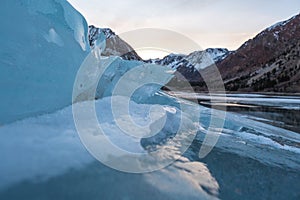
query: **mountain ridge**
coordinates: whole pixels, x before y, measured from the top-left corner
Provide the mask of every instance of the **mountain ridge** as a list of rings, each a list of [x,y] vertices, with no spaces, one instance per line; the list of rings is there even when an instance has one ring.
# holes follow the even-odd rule
[[[106,43],[104,51],[102,53],[103,56],[119,56],[124,59],[127,60],[139,60],[141,61],[142,59],[129,44],[122,39],[117,35],[109,28],[98,28],[93,25],[89,25],[89,32],[88,36],[90,45],[93,48],[96,44],[98,40],[106,40]]]
[[[205,50],[192,52],[188,55],[178,54],[170,54],[161,59],[154,59],[144,60],[136,53],[132,47],[119,37],[110,29],[100,29],[93,26],[89,26],[89,36],[91,47],[97,39],[96,33],[102,33],[106,38],[106,48],[103,54],[107,56],[116,55],[128,60],[136,60],[167,66],[176,69],[175,78],[171,81],[180,81],[183,77],[190,82],[196,91],[208,91],[200,74],[206,74],[209,78],[215,76],[211,71],[213,65],[217,66],[222,77],[227,91],[264,92],[300,92],[300,54],[300,14],[298,14],[285,21],[278,22],[271,26],[264,29],[253,38],[248,40],[244,43],[235,51],[230,51],[225,48],[209,48]]]
[[[290,89],[286,87],[282,87],[284,82],[290,82],[290,80],[295,80],[299,73],[300,51],[299,45],[300,37],[300,13],[287,20],[275,24],[265,29],[253,38],[245,42],[243,45],[217,65],[225,84],[226,89],[230,91],[244,90],[247,91],[284,91],[293,92],[300,91],[299,89]]]

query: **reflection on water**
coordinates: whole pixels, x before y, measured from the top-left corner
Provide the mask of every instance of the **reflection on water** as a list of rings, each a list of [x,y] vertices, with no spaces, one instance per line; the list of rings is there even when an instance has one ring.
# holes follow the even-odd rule
[[[271,124],[275,126],[287,129],[296,132],[300,133],[300,117],[299,110],[281,108],[269,106],[255,106],[251,107],[251,106],[247,107],[229,106],[227,106],[227,110],[230,111],[248,115],[248,119],[249,118]],[[250,117],[253,116],[255,117]]]
[[[209,107],[213,104],[216,105],[226,105],[227,111],[233,112],[241,114],[245,117],[266,123],[296,132],[300,133],[300,96],[277,96],[257,94],[227,94],[225,98],[219,95],[215,94],[208,95],[206,94],[202,94],[192,95],[188,93],[179,92],[177,93],[173,93],[174,96],[189,99],[196,96],[199,104],[204,106]]]

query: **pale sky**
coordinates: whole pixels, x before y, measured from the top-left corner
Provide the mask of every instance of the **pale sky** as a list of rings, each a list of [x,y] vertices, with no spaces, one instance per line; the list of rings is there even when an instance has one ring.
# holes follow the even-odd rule
[[[300,12],[300,0],[203,0],[104,0],[67,0],[85,17],[89,24],[95,25],[99,27],[108,27],[118,34],[140,28],[162,28],[172,30],[182,34],[196,41],[202,48],[217,47],[224,47],[233,50],[237,49],[242,43],[251,38],[267,27],[279,21],[285,20]]]

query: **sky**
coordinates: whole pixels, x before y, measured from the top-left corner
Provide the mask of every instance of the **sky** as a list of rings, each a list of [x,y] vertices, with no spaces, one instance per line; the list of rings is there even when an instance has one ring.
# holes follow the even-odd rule
[[[182,34],[198,43],[203,49],[220,47],[235,50],[247,40],[251,38],[264,29],[279,21],[285,20],[299,13],[300,11],[300,0],[202,0],[105,0],[68,0],[86,19],[88,23],[104,28],[108,27],[118,34],[142,28],[155,28],[171,30]],[[150,50],[141,52],[143,57],[163,56],[164,52],[157,52]]]

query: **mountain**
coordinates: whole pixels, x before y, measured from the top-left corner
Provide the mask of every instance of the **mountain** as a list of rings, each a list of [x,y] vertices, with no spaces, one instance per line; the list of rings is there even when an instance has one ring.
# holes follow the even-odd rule
[[[209,48],[203,51],[197,51],[193,52],[188,55],[180,54],[172,54],[168,55],[161,59],[154,59],[144,60],[144,62],[149,63],[153,63],[168,66],[172,68],[179,68],[186,67],[194,70],[202,68],[209,66],[211,62],[218,62],[222,60],[230,53],[231,53],[228,49],[224,48]],[[89,25],[89,32],[88,36],[90,45],[93,48],[96,44],[97,40],[106,39],[106,46],[104,51],[101,55],[108,56],[119,56],[127,60],[137,60],[141,61],[143,60],[134,50],[130,45],[123,40],[117,35],[109,28],[98,28],[93,25]],[[208,58],[213,60],[208,62],[209,63],[202,62],[204,54],[210,57]],[[198,61],[203,63],[198,64],[197,65]]]
[[[123,40],[110,29],[108,28],[98,28],[90,24],[89,29],[89,37],[88,35],[90,46],[93,48],[99,38],[101,41],[104,36],[106,40],[106,45],[105,49],[102,54],[104,56],[119,56],[126,60],[142,60],[142,59],[134,50],[130,45]]]
[[[144,62],[152,63],[169,66],[169,67],[177,69],[183,68],[181,67],[189,68],[195,71],[199,69],[202,69],[210,65],[214,62],[219,62],[224,59],[228,55],[231,53],[228,49],[224,48],[209,48],[203,51],[196,51],[191,53],[187,55],[181,54],[170,54],[161,59],[153,59],[147,60]],[[202,58],[206,57],[206,59]]]
[[[89,29],[89,34],[88,36],[91,48],[106,39],[106,45],[102,55],[107,56],[119,56],[126,60],[134,60],[143,61],[149,63],[157,64],[171,67],[176,69],[178,77],[182,77],[182,73],[188,80],[193,80],[198,81],[199,77],[197,70],[207,67],[213,63],[222,61],[225,58],[232,52],[225,48],[209,48],[203,51],[196,51],[191,53],[187,55],[181,54],[172,54],[168,55],[161,59],[155,59],[143,60],[134,50],[130,45],[123,40],[110,29],[108,28],[98,28],[90,24]]]
[[[229,51],[223,48],[210,48],[203,51],[196,51],[187,55],[181,54],[170,54],[161,59],[153,59],[143,61],[145,62],[158,64],[175,68],[176,72],[173,81],[182,81],[183,77],[191,83],[197,90],[201,91],[206,90],[203,80],[199,72],[213,78],[215,74],[212,71],[212,64],[216,64],[222,76],[227,91],[264,92],[300,92],[300,43],[300,14],[299,14],[285,21],[277,23],[270,27],[265,29],[252,39],[247,41],[235,51]],[[137,60],[142,61],[142,59],[133,49],[133,48],[120,38],[110,29],[102,29],[91,26],[89,28],[89,39],[92,48],[99,37],[106,37],[106,47],[103,55],[117,55],[127,60]]]
[[[209,48],[203,51],[196,51],[191,53],[187,55],[181,54],[172,54],[168,55],[161,59],[152,59],[145,61],[145,62],[158,64],[168,66],[176,69],[175,76],[172,81],[172,83],[167,85],[178,85],[177,81],[181,82],[183,79],[189,81],[192,85],[196,85],[200,81],[201,77],[198,71],[207,67],[213,64],[221,61],[234,52],[232,52],[225,48]]]
[[[229,55],[223,60],[217,64],[225,84],[226,89],[230,91],[250,91],[285,92],[300,92],[300,40],[300,14],[299,14],[285,21],[277,23],[274,25],[264,30],[255,37],[246,42],[237,50]]]

